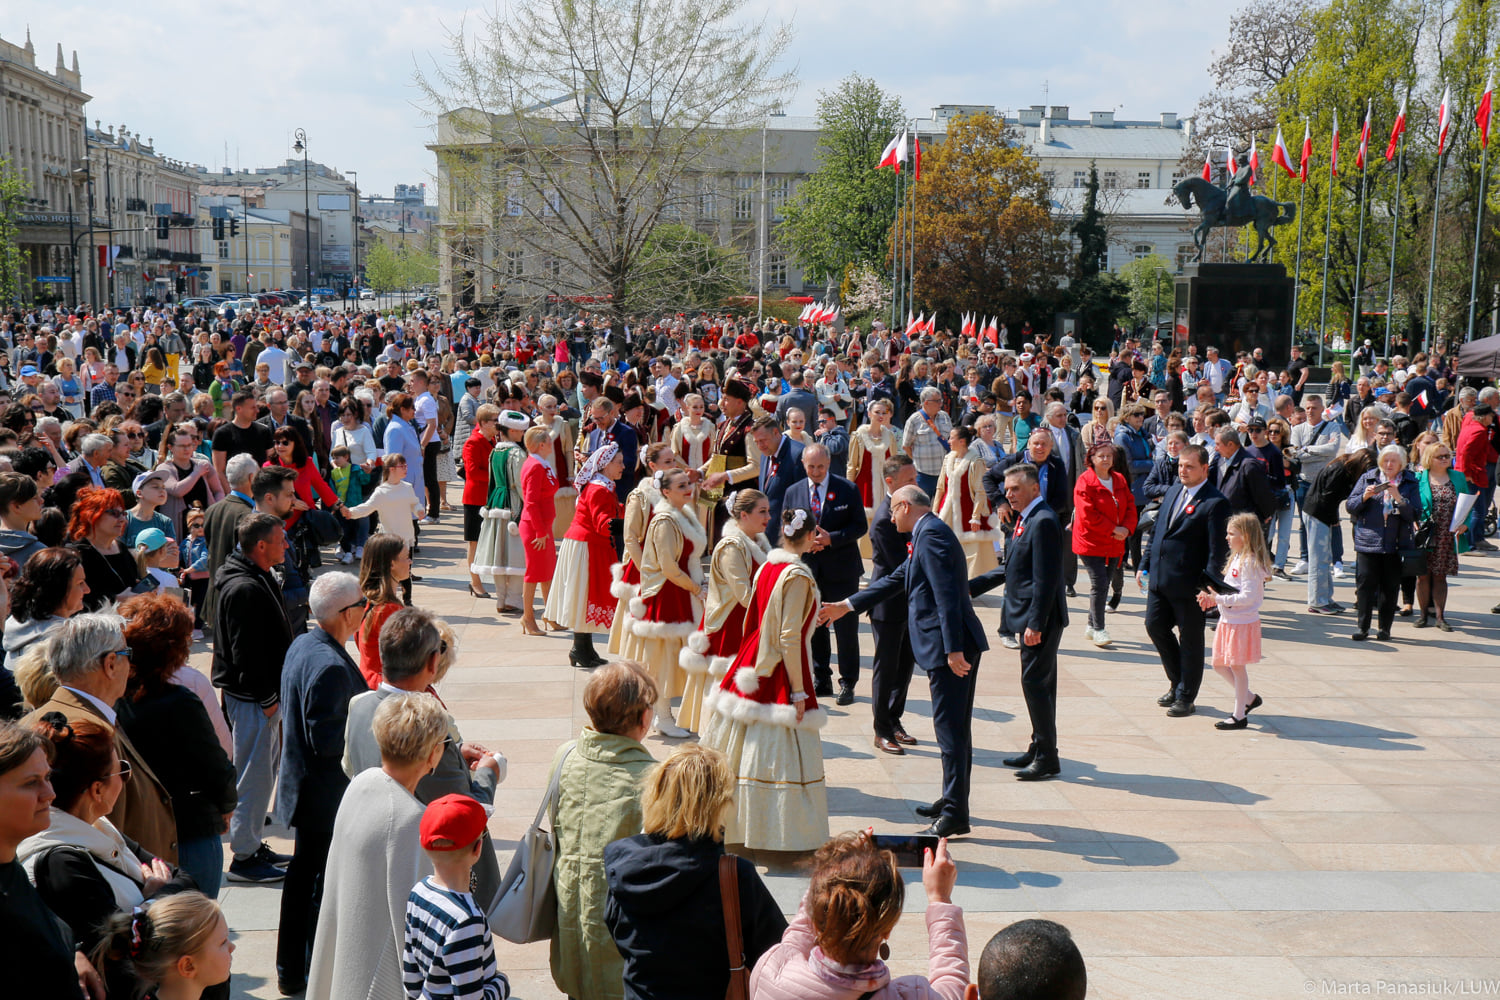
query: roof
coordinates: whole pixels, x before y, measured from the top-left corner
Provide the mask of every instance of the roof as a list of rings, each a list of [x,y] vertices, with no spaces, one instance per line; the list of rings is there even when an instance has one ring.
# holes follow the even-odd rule
[[[1109,198],[1108,211],[1113,215],[1139,218],[1146,217],[1163,217],[1184,222],[1189,221],[1189,215],[1174,200],[1168,201],[1172,194],[1170,189],[1155,188],[1101,189],[1101,196]],[[1076,215],[1081,211],[1086,188],[1055,188],[1052,193],[1054,211],[1064,215]]]

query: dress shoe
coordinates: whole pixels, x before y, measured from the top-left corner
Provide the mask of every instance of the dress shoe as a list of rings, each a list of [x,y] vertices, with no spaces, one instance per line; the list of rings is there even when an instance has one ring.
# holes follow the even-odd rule
[[[1175,688],[1157,698],[1157,704],[1162,707],[1169,707],[1177,700],[1177,696]]]
[[[1068,586],[1066,589],[1066,594],[1067,598],[1071,599],[1077,597],[1076,589],[1072,586]]]
[[[1184,717],[1194,714],[1196,710],[1194,702],[1179,698],[1172,703],[1166,713],[1170,717]]]
[[[831,679],[826,680],[815,680],[814,691],[814,697],[827,698],[832,697],[834,693]]]
[[[1411,605],[1406,605],[1399,609],[1398,615],[1402,617],[1411,617],[1415,611]]]
[[[948,838],[970,834],[970,827],[968,823],[958,821],[948,817],[939,817],[928,827],[921,831],[921,835],[936,836],[942,838]]]
[[[901,745],[892,739],[876,735],[874,738],[873,744],[876,749],[889,754],[898,755],[904,755],[905,752]]]
[[[1414,623],[1413,627],[1419,629],[1423,629],[1431,627],[1431,621],[1427,613],[1424,612],[1418,620]]]
[[[1355,630],[1351,637],[1353,641],[1366,641],[1369,637],[1369,631],[1365,628]]]
[[[855,700],[854,685],[847,682],[840,682],[839,691],[836,701],[836,705],[845,706],[853,704]]]
[[[905,746],[913,746],[918,745],[919,741],[899,726],[895,728],[892,738],[896,742]]]
[[[1379,641],[1390,641],[1391,637],[1391,633],[1389,629],[1381,629],[1377,631],[1376,638]]]
[[[1030,748],[1022,754],[1002,759],[1003,766],[1015,768],[1024,768],[1030,765],[1035,759],[1035,755],[1034,748]]]
[[[1251,702],[1247,705],[1246,710],[1247,713],[1262,706],[1263,700],[1259,694],[1256,694]]]
[[[1060,773],[1060,764],[1056,756],[1039,757],[1014,774],[1017,779],[1023,781],[1030,781],[1045,780]]]
[[[921,805],[914,807],[914,812],[921,817],[931,819],[936,819],[941,815],[944,802],[940,799],[928,805]]]
[[[1436,627],[1441,631],[1446,632],[1452,632],[1453,630],[1452,626],[1444,619],[1439,618],[1436,623]]]
[[[570,664],[576,668],[583,669],[594,669],[605,664],[607,661],[596,653],[588,657],[582,657],[576,652],[570,650],[569,657]]]
[[[1220,720],[1214,723],[1214,728],[1218,730],[1236,730],[1248,728],[1248,715],[1238,719],[1231,718]]]
[[[305,993],[306,989],[306,980],[295,981],[282,979],[278,976],[277,985],[278,992],[284,996],[295,996]]]

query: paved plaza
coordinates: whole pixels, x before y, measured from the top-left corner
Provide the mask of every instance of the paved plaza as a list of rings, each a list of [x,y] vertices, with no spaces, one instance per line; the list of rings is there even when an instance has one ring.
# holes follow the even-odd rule
[[[1113,647],[1102,651],[1083,641],[1086,594],[1068,603],[1074,620],[1063,642],[1058,715],[1063,775],[1047,783],[1018,783],[999,758],[1026,746],[1029,728],[1020,694],[1018,656],[995,641],[999,595],[980,599],[979,614],[995,645],[981,660],[975,715],[974,832],[952,843],[973,963],[992,932],[1015,920],[1042,915],[1070,927],[1087,961],[1092,999],[1125,1000],[1427,993],[1500,994],[1500,680],[1497,656],[1500,556],[1466,556],[1449,600],[1453,634],[1417,630],[1398,617],[1393,642],[1352,643],[1353,573],[1337,584],[1337,599],[1352,610],[1336,619],[1307,616],[1305,581],[1269,585],[1263,621],[1265,661],[1251,670],[1252,687],[1266,699],[1245,732],[1215,731],[1232,706],[1231,690],[1217,675],[1205,678],[1197,716],[1172,720],[1154,703],[1167,684],[1142,622],[1143,598],[1130,581],[1119,614],[1109,616]],[[466,738],[503,750],[510,763],[490,827],[504,863],[540,803],[552,754],[586,722],[580,699],[588,675],[567,665],[568,633],[533,639],[465,591],[458,515],[424,532],[415,601],[447,619],[459,634],[461,656],[440,690]],[[921,672],[912,684],[906,726],[922,743],[899,758],[872,749],[867,672],[853,707],[833,707],[823,735],[832,828],[914,833],[922,825],[911,809],[936,797],[941,777]],[[235,997],[277,998],[273,960],[280,890],[228,884],[221,897],[236,937]],[[496,939],[498,961],[521,999],[559,998],[548,971],[547,944],[518,946]],[[924,898],[914,870],[904,917],[892,941],[894,975],[926,973]],[[806,886],[796,869],[771,858],[766,882],[790,915]],[[672,742],[648,737],[651,752],[664,758]],[[861,628],[866,667],[872,646],[867,625]],[[206,671],[208,655],[200,648],[192,662]]]

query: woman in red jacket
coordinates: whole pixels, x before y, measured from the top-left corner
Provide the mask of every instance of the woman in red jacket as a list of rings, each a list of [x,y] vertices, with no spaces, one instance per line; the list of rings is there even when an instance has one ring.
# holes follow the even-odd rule
[[[326,482],[309,456],[304,442],[300,434],[290,426],[283,426],[273,434],[274,458],[264,464],[268,466],[280,466],[295,470],[297,475],[293,485],[297,504],[285,525],[289,534],[300,519],[302,511],[313,508],[316,497],[322,499],[326,509],[337,512],[343,508],[337,494]]]
[[[468,558],[466,563],[470,568],[469,594],[473,597],[488,598],[482,579],[473,570],[482,521],[481,512],[487,502],[489,491],[489,465],[498,432],[499,407],[487,403],[477,407],[473,431],[463,446],[464,485],[462,494],[463,516],[463,537],[467,544]]]
[[[1074,519],[1072,531],[1072,549],[1083,561],[1092,583],[1088,626],[1084,636],[1102,648],[1111,642],[1105,626],[1105,604],[1114,568],[1124,557],[1126,542],[1137,526],[1138,513],[1127,477],[1114,469],[1116,458],[1116,446],[1108,439],[1099,439],[1087,451],[1088,467],[1080,476],[1074,488]]]
[[[537,626],[534,615],[534,598],[537,586],[541,585],[544,608],[550,593],[551,582],[556,572],[557,558],[553,527],[556,514],[555,497],[560,487],[557,474],[549,460],[555,454],[551,432],[545,427],[533,427],[525,433],[523,442],[529,455],[521,469],[522,512],[519,524],[519,533],[525,557],[525,570],[523,579],[522,630],[529,635],[545,635]],[[549,630],[561,630],[562,626],[544,618]]]

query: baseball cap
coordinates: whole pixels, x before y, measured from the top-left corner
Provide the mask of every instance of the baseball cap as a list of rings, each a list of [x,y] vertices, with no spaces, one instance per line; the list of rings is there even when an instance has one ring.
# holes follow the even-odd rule
[[[485,830],[487,819],[484,807],[472,798],[451,792],[433,801],[425,808],[419,827],[420,843],[425,850],[454,851],[468,848]],[[439,840],[448,842],[446,846],[437,846]]]
[[[169,538],[161,529],[152,527],[141,531],[136,537],[134,544],[135,548],[143,548],[149,552],[155,552],[168,544]]]
[[[157,480],[165,482],[167,478],[167,474],[164,470],[154,469],[140,474],[133,480],[131,490],[132,492],[139,493],[146,484],[153,480]]]
[[[19,374],[23,377],[38,376],[39,373],[37,368],[33,365],[27,364],[22,367]]]
[[[1254,417],[1247,422],[1247,429],[1252,431],[1257,430],[1264,430],[1268,427],[1266,421],[1260,417]]]

